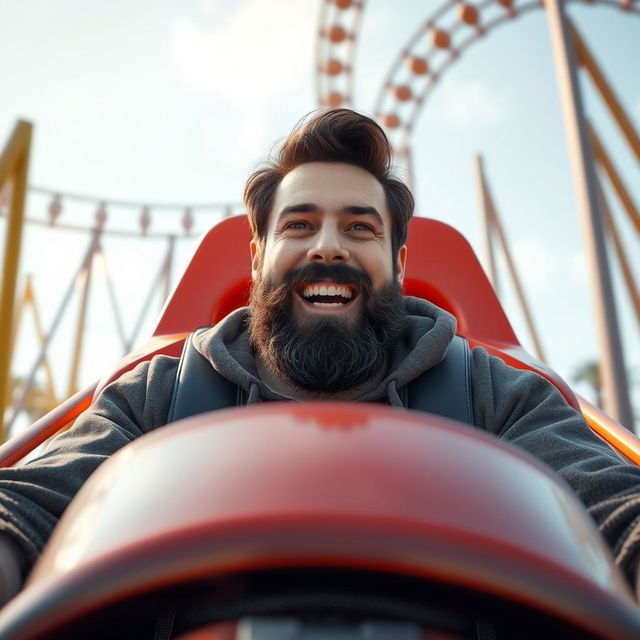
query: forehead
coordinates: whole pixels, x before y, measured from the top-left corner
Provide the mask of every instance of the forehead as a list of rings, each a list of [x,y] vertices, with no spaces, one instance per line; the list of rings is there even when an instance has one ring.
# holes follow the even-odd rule
[[[270,216],[270,226],[284,207],[300,204],[314,204],[320,212],[329,212],[338,211],[350,206],[373,207],[379,212],[385,226],[390,226],[391,222],[386,203],[386,197],[383,186],[371,173],[357,166],[341,163],[314,162],[300,165],[287,174],[277,187]]]

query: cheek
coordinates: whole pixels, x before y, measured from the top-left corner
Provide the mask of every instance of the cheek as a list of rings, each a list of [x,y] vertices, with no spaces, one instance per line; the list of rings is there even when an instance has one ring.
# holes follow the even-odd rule
[[[301,261],[307,255],[307,246],[304,242],[293,240],[288,240],[274,243],[271,248],[271,265],[275,268],[280,268],[287,270]]]
[[[389,252],[380,249],[376,251],[372,251],[369,255],[362,257],[363,261],[362,267],[366,270],[375,286],[379,286],[387,283],[393,279],[394,275],[393,262]]]
[[[292,247],[284,243],[275,243],[265,248],[264,259],[262,265],[261,274],[273,280],[279,280],[289,271],[296,266],[296,254]]]

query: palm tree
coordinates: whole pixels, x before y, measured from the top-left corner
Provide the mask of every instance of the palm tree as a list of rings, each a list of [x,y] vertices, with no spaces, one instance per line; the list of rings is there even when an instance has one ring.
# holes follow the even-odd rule
[[[596,400],[595,403],[598,407],[603,408],[603,389],[600,371],[600,365],[598,361],[588,360],[574,370],[572,378],[572,381],[576,383],[585,382],[591,387],[594,392]]]

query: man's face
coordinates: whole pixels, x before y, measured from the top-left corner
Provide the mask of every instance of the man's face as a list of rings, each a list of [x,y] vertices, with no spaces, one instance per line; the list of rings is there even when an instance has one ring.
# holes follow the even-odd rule
[[[310,264],[333,265],[343,264],[367,275],[374,289],[379,290],[396,278],[401,282],[403,277],[406,248],[402,247],[394,261],[392,253],[392,224],[383,187],[375,177],[364,169],[348,164],[315,162],[300,165],[285,176],[276,191],[263,249],[259,252],[255,241],[251,244],[254,280],[261,279],[278,286],[289,272]],[[357,322],[365,302],[357,283],[337,283],[335,278],[328,277],[319,282],[297,283],[292,300],[292,315],[300,327],[329,316],[353,325]]]
[[[406,317],[402,300],[401,281],[406,250],[403,246],[396,260],[392,256],[391,223],[382,186],[371,174],[357,167],[343,164],[309,163],[298,167],[285,177],[278,188],[268,222],[268,231],[262,251],[252,242],[254,284],[251,295],[249,327],[253,344],[270,371],[300,389],[320,394],[333,394],[349,390],[359,390],[384,373],[390,349],[402,331]]]

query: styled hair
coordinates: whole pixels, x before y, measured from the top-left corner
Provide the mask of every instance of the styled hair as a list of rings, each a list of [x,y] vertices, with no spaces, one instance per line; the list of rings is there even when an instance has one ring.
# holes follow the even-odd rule
[[[391,175],[392,148],[382,128],[372,119],[348,109],[334,109],[318,113],[299,122],[285,141],[274,159],[264,167],[254,172],[247,181],[244,191],[244,201],[254,239],[262,246],[266,236],[269,214],[272,208],[275,192],[282,178],[299,165],[312,162],[330,162],[351,164],[363,168],[374,176],[383,185],[387,204],[392,220],[392,245],[394,258],[406,240],[408,223],[414,211],[414,199],[408,187],[401,181]]]

